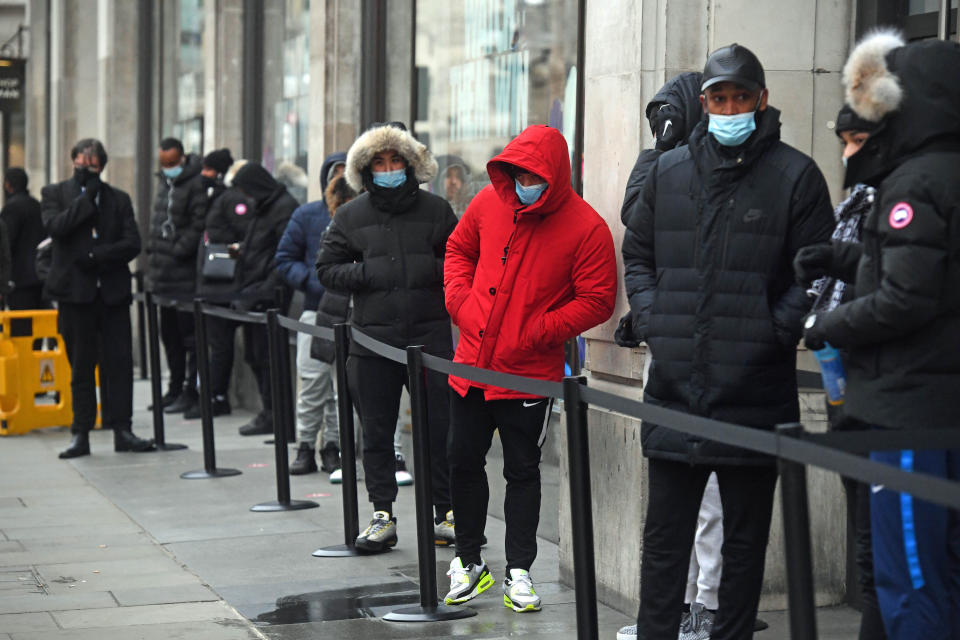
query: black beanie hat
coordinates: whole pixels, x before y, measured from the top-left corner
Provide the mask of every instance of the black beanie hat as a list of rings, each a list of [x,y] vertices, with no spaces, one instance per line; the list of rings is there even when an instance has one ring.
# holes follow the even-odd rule
[[[870,121],[860,117],[849,105],[845,104],[840,110],[837,117],[834,131],[839,138],[841,132],[848,131],[871,132],[877,128],[879,123]]]
[[[227,147],[209,152],[202,160],[202,165],[214,169],[220,174],[226,173],[234,161],[230,151]]]

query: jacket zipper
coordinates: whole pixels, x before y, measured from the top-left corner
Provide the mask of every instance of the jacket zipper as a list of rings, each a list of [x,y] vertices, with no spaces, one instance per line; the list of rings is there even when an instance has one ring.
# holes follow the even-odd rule
[[[401,276],[401,283],[405,288],[406,284],[406,265],[404,248],[402,239],[402,235],[397,228],[396,235],[399,247]],[[405,339],[405,344],[409,344],[411,337],[409,333],[410,323],[404,319],[402,319]]]

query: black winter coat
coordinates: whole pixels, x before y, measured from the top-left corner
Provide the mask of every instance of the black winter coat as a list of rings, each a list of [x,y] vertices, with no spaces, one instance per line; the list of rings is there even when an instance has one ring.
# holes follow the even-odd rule
[[[160,174],[147,242],[147,252],[146,289],[152,292],[162,294],[193,294],[196,288],[197,252],[203,230],[206,210],[206,190],[202,184],[201,161],[195,154],[188,154],[180,176],[172,180]]]
[[[765,429],[799,419],[795,363],[801,320],[810,307],[803,288],[795,285],[791,262],[800,247],[828,240],[834,225],[826,182],[812,159],[780,141],[779,112],[770,106],[758,115],[758,129],[741,148],[725,148],[718,144],[702,122],[695,127],[688,145],[666,152],[655,161],[624,239],[625,280],[632,309],[637,310],[636,337],[647,342],[653,358],[643,399],[647,402],[694,414]],[[730,464],[773,463],[771,458],[711,441],[703,441],[659,425],[643,423],[642,440],[645,456],[697,463]]]
[[[866,153],[858,163],[851,162],[847,181],[862,181],[878,188],[877,203],[868,216],[863,227],[862,255],[856,268],[855,298],[821,319],[827,342],[846,349],[847,387],[844,412],[864,422],[891,428],[955,428],[960,426],[960,194],[960,89],[954,80],[960,61],[960,45],[934,40],[895,49],[887,55],[887,67],[900,78],[905,97],[899,109],[885,119],[854,158]],[[850,251],[837,256],[837,270],[851,270],[858,254]]]
[[[222,244],[243,243],[254,219],[255,204],[235,188],[214,188],[212,194],[208,194],[207,209],[203,239],[203,244]],[[237,270],[234,281],[205,281],[202,275],[202,263],[203,253],[201,245],[197,258],[197,294],[210,302],[223,303],[233,300],[240,288],[240,274]]]
[[[76,181],[72,178],[65,181],[42,187],[42,216],[46,230],[53,240],[50,272],[44,287],[45,296],[54,301],[80,304],[93,302],[99,288],[102,299],[108,305],[130,304],[131,300],[131,276],[128,265],[141,251],[141,241],[129,194],[105,183],[101,185],[96,201],[87,196]]]
[[[326,288],[318,303],[316,318],[316,325],[331,328],[337,324],[347,322],[350,317],[350,294]],[[329,363],[333,362],[335,358],[335,343],[315,337],[311,340],[311,357]],[[320,243],[322,247],[330,226],[329,224],[321,236]]]
[[[278,245],[293,212],[300,204],[261,165],[250,163],[241,168],[234,177],[233,185],[238,188],[255,203],[253,219],[249,221],[250,226],[240,248],[239,281],[238,297],[233,306],[244,309],[261,309],[276,306],[278,288],[284,293],[280,307],[284,310],[289,302],[290,292],[283,279],[273,267],[273,261]]]
[[[0,213],[0,217],[7,227],[10,247],[12,255],[12,279],[17,290],[42,284],[36,272],[36,246],[48,236],[43,225],[40,202],[25,192],[19,192],[9,196]]]
[[[340,207],[335,215],[319,252],[317,266],[319,279],[326,289],[352,293],[354,305],[351,323],[361,331],[379,340],[400,348],[410,345],[423,345],[426,352],[446,356],[452,351],[451,324],[444,304],[443,283],[443,262],[447,239],[458,221],[446,199],[420,189],[415,180],[408,176],[407,182],[395,191],[403,191],[402,197],[397,198],[398,206],[391,208],[381,194],[366,192]],[[353,341],[350,353],[358,355],[371,354]],[[368,184],[376,193],[379,189]]]

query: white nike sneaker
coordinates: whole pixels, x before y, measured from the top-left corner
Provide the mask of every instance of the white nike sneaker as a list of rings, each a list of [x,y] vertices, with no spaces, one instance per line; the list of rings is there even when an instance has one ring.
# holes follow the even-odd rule
[[[510,569],[509,577],[505,579],[503,584],[504,602],[505,606],[519,612],[541,611],[541,599],[535,592],[532,580],[528,571],[521,569]]]
[[[464,567],[460,557],[455,557],[450,564],[450,568],[447,574],[451,579],[450,590],[443,601],[448,605],[455,605],[464,603],[474,598],[494,584],[495,580],[483,561],[480,565],[470,564]]]

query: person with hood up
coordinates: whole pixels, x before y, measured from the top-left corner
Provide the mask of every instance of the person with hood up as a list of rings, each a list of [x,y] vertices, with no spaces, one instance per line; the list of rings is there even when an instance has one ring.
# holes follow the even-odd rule
[[[834,228],[826,181],[812,159],[780,141],[779,111],[769,105],[763,67],[753,52],[736,43],[711,53],[702,74],[700,103],[708,116],[695,124],[688,142],[655,158],[629,220],[622,249],[628,298],[634,311],[634,339],[646,342],[652,359],[644,392],[644,402],[692,414],[766,430],[800,419],[795,360],[801,320],[810,307],[804,288],[794,282],[791,264],[799,248],[825,241]],[[691,551],[704,491],[710,474],[716,472],[723,514],[722,575],[710,638],[725,640],[745,638],[753,633],[760,593],[777,473],[774,458],[687,435],[645,420],[641,440],[648,463],[648,497],[643,538],[640,604],[637,626],[622,628],[617,638],[676,639]]]
[[[242,241],[232,244],[230,251],[238,257],[239,288],[230,305],[241,311],[262,310],[276,306],[284,313],[290,301],[290,291],[274,268],[273,261],[279,242],[298,203],[266,169],[257,163],[248,162],[238,169],[231,184],[254,204],[253,217],[246,222],[249,226]],[[238,429],[243,436],[273,434],[272,400],[266,327],[260,324],[245,323],[243,327],[244,355],[255,376],[262,406],[253,420]]]
[[[472,197],[471,186],[471,171],[461,157],[454,155],[442,155],[437,157],[438,167],[438,174],[431,186],[433,192],[446,198],[458,219],[462,216]]]
[[[443,305],[443,261],[447,238],[458,222],[446,200],[419,188],[436,176],[437,164],[429,150],[408,132],[402,123],[375,124],[357,138],[348,152],[345,177],[351,188],[366,191],[339,208],[327,232],[317,259],[318,278],[324,287],[353,295],[352,326],[373,338],[399,348],[422,344],[425,353],[449,359],[452,349],[450,319]],[[351,345],[347,367],[349,386],[361,421],[363,433],[363,466],[369,499],[375,511],[370,523],[355,541],[358,548],[368,551],[382,551],[397,544],[397,520],[392,511],[397,496],[396,461],[393,444],[401,393],[407,379],[406,366],[372,354],[354,341]],[[446,449],[448,429],[448,393],[442,373],[427,371],[427,391],[433,500],[437,536],[453,537]]]
[[[447,310],[461,334],[453,361],[510,374],[558,382],[564,375],[563,342],[609,319],[615,305],[617,282],[616,258],[611,233],[603,219],[570,187],[569,151],[560,130],[536,124],[525,129],[486,165],[491,182],[473,199],[447,244],[444,279]],[[505,605],[519,612],[540,610],[541,604],[529,572],[538,552],[536,538],[540,509],[540,462],[552,400],[450,376],[450,465],[457,554],[450,566],[451,588],[444,601],[449,605],[467,602],[489,588],[495,580],[480,554],[490,495],[484,468],[494,432],[499,431],[504,456],[506,577],[503,587]]]
[[[315,456],[318,440],[322,428],[322,446],[320,453],[323,472],[331,473],[339,468],[339,425],[333,379],[335,374],[329,363],[312,358],[310,354],[311,336],[298,332],[296,362],[301,381],[297,401],[297,430],[299,445],[296,458],[288,470],[294,476],[318,471]],[[318,200],[300,206],[294,211],[279,243],[274,259],[275,267],[290,287],[304,291],[305,297],[300,323],[315,324],[318,304],[325,292],[316,275],[315,263],[323,234],[330,222],[330,214],[324,197]],[[346,153],[338,152],[327,157],[321,167],[320,182],[324,193],[330,180],[340,175],[345,167]]]
[[[201,174],[201,160],[196,154],[185,154],[181,141],[166,137],[160,144],[158,158],[161,169],[147,243],[146,289],[154,294],[190,300],[196,290],[197,252],[203,228],[207,202]],[[170,376],[168,390],[161,402],[165,413],[181,413],[198,407],[197,368],[193,314],[162,305],[159,310],[160,336],[166,355]]]
[[[228,148],[211,151],[203,158],[201,174],[207,193],[207,209],[201,250],[198,254],[197,294],[209,303],[227,307],[238,294],[240,275],[236,267],[232,278],[205,275],[202,262],[211,245],[237,248],[246,237],[254,217],[255,204],[236,188],[227,186],[246,161],[242,160],[235,162]],[[211,408],[213,416],[228,415],[232,410],[227,396],[234,362],[236,330],[242,323],[213,316],[206,316],[210,363]],[[198,407],[185,413],[183,418],[190,420],[202,418]]]
[[[6,224],[11,252],[12,271],[9,279],[13,281],[13,290],[4,295],[4,301],[10,310],[42,309],[49,306],[43,302],[42,293],[43,284],[37,274],[35,266],[36,262],[37,245],[47,237],[41,217],[41,205],[28,191],[28,175],[21,167],[10,167],[4,173],[4,190],[6,201],[0,213],[0,219]],[[6,281],[0,276],[0,286]]]
[[[854,283],[853,299],[826,313],[815,309],[804,321],[806,345],[815,350],[829,344],[844,351],[847,381],[844,414],[879,429],[957,429],[960,412],[960,169],[960,85],[955,81],[960,62],[960,44],[944,41],[925,41],[906,44],[897,33],[879,32],[868,36],[854,48],[842,72],[847,102],[859,117],[878,124],[858,152],[847,158],[845,185],[863,183],[877,189],[875,203],[863,223],[862,244],[836,242],[806,249],[796,259],[797,276],[825,275]],[[960,638],[960,516],[954,511],[874,484],[870,494],[875,587],[886,632],[890,639]],[[960,481],[960,450],[940,448],[871,452],[871,459],[919,473]]]

